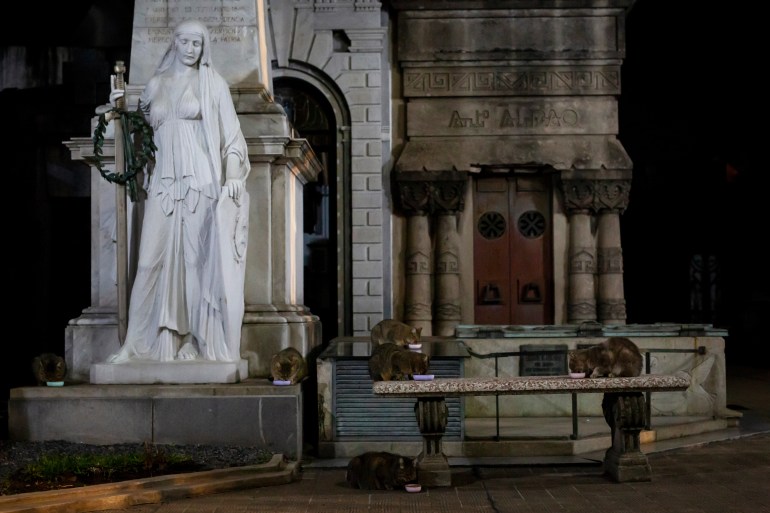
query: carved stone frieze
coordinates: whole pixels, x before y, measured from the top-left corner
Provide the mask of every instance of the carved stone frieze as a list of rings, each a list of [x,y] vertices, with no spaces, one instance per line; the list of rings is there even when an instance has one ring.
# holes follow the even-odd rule
[[[613,210],[622,213],[627,208],[629,199],[631,184],[630,180],[602,180],[597,182],[596,193],[596,201],[598,205],[597,210]]]
[[[436,320],[453,320],[457,321],[461,320],[461,308],[459,304],[451,303],[446,303],[436,304]]]
[[[439,255],[436,264],[436,274],[459,274],[460,270],[459,259],[457,252],[451,251],[442,251]]]
[[[623,263],[622,248],[618,247],[612,247],[610,248],[598,248],[598,272],[601,274],[618,274],[623,273]]]
[[[587,320],[595,320],[597,312],[596,309],[596,305],[594,301],[583,300],[582,302],[568,304],[568,318],[571,322],[575,322]]]
[[[431,307],[429,304],[421,303],[407,303],[405,306],[405,319],[410,320],[431,320]]]
[[[620,93],[620,72],[617,66],[558,66],[545,69],[541,67],[519,67],[513,68],[499,67],[418,69],[407,70],[404,76],[404,95],[408,97],[473,96],[498,96],[502,93],[521,95],[584,95],[593,94],[612,95]]]
[[[627,318],[626,313],[626,303],[624,299],[603,299],[605,300],[600,300],[598,306],[599,320],[603,321],[624,320]]]
[[[602,179],[598,180],[578,179],[561,180],[561,186],[567,212],[572,215],[589,211],[596,213],[603,210],[614,210],[621,214],[627,208],[630,194],[631,181],[623,179]]]
[[[396,174],[398,197],[401,209],[408,215],[421,214],[450,214],[461,212],[464,207],[464,198],[467,180],[465,173],[455,172],[423,173],[405,172]]]
[[[571,249],[569,265],[570,274],[594,274],[596,271],[596,265],[594,251],[592,247],[575,247]]]
[[[407,255],[407,262],[405,271],[407,275],[418,274],[430,274],[431,272],[430,257],[421,251],[416,251]]]

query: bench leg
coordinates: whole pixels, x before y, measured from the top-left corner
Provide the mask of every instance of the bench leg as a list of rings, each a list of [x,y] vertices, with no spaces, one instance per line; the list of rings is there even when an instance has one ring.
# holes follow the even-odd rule
[[[605,393],[602,403],[604,417],[611,429],[612,445],[606,452],[604,462],[604,470],[617,482],[651,481],[651,469],[646,456],[640,449],[640,432],[646,424],[645,401],[643,394],[639,392],[627,393]]]
[[[416,460],[418,479],[419,483],[424,486],[451,486],[451,473],[448,461],[442,450],[442,438],[445,432],[448,420],[448,410],[444,397],[436,398],[419,398],[415,406],[415,413],[419,429],[423,437],[423,449]]]

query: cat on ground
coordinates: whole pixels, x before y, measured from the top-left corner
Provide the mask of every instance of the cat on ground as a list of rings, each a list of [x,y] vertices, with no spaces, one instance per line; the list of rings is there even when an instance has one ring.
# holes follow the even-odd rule
[[[390,342],[405,346],[409,344],[415,344],[420,342],[422,328],[417,328],[393,319],[384,319],[375,325],[371,331],[371,340],[374,345]]]
[[[46,385],[47,382],[58,382],[63,381],[67,371],[67,366],[64,358],[53,353],[43,353],[33,359],[32,366],[33,373],[37,381],[38,385]]]
[[[307,362],[301,353],[296,349],[292,347],[287,347],[276,353],[272,356],[271,363],[271,375],[274,381],[288,381],[292,384],[298,383],[308,375]]]
[[[373,381],[398,381],[411,379],[414,374],[427,374],[429,367],[429,358],[427,354],[414,351],[395,343],[386,342],[374,347],[368,361],[369,374]]]
[[[614,377],[632,377],[641,375],[643,364],[643,357],[637,345],[627,337],[611,337],[601,343],[588,348],[568,351],[568,364],[571,372],[585,372],[586,376],[594,378],[603,376]]]
[[[417,478],[417,472],[414,458],[405,457],[398,454],[382,451],[372,451],[353,457],[347,465],[346,479],[351,487],[367,490],[392,490],[404,487],[405,484],[416,482]]]

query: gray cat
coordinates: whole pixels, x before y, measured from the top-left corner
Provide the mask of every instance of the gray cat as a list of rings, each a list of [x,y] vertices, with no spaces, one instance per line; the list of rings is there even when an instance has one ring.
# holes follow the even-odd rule
[[[421,338],[421,332],[422,328],[416,328],[403,322],[392,319],[384,319],[375,325],[371,331],[371,340],[374,345],[381,344],[389,342],[404,346],[419,343]]]
[[[571,372],[585,372],[587,377],[593,378],[602,376],[613,377],[632,377],[641,375],[643,364],[643,357],[637,345],[627,337],[612,337],[592,347],[568,351],[568,364]]]
[[[33,359],[32,366],[33,373],[37,381],[38,385],[45,385],[49,382],[59,382],[63,381],[67,371],[67,366],[64,358],[53,353],[43,353]]]
[[[287,347],[274,354],[271,359],[271,375],[273,380],[288,381],[292,384],[300,383],[308,374],[307,362],[301,353],[296,349],[292,347]]]
[[[410,380],[414,374],[428,374],[430,360],[428,354],[413,351],[396,343],[386,342],[374,347],[368,361],[368,367],[370,376],[373,381],[391,381]]]
[[[405,484],[416,482],[417,478],[417,472],[414,459],[406,457],[393,453],[381,451],[372,451],[353,457],[347,465],[346,479],[351,487],[367,490],[393,490],[399,488],[403,488]]]

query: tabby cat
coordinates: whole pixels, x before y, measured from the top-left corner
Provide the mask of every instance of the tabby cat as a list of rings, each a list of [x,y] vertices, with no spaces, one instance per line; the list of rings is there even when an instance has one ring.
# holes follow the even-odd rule
[[[611,337],[601,343],[588,348],[568,351],[568,364],[571,372],[585,372],[586,376],[594,378],[602,376],[615,377],[627,377],[638,376],[642,373],[643,357],[637,345],[631,340],[625,337]]]
[[[271,373],[273,380],[288,381],[292,384],[298,383],[308,375],[307,362],[301,353],[296,349],[292,347],[287,347],[276,353],[272,356],[271,363]]]
[[[371,339],[374,345],[390,342],[405,346],[409,344],[415,344],[420,342],[422,328],[417,328],[393,319],[384,319],[375,325],[371,331]]]
[[[33,359],[32,366],[33,373],[37,381],[38,385],[45,385],[49,382],[58,382],[63,381],[67,371],[67,366],[64,358],[53,353],[43,353]]]
[[[416,482],[417,478],[417,472],[414,458],[404,457],[398,454],[381,451],[372,451],[353,457],[347,465],[346,479],[351,487],[368,490],[393,490],[402,487],[406,484]]]
[[[395,343],[386,342],[374,347],[368,361],[369,374],[373,381],[395,381],[408,380],[415,374],[428,374],[429,358],[427,354],[414,351]]]

